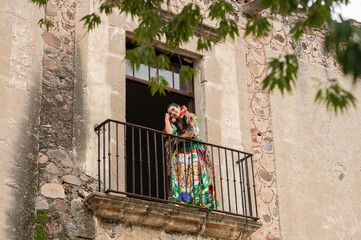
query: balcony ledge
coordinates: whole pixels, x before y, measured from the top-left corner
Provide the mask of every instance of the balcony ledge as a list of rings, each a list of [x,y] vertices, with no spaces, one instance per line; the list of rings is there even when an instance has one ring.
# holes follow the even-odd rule
[[[130,224],[144,225],[145,226],[164,229],[169,232],[177,232],[202,235],[202,236],[226,239],[244,239],[261,227],[262,224],[253,219],[240,216],[209,211],[203,209],[197,210],[190,208],[183,207],[133,198],[126,197],[122,195],[113,195],[98,192],[94,192],[84,199],[84,204],[91,209],[96,217],[104,221],[119,222]]]

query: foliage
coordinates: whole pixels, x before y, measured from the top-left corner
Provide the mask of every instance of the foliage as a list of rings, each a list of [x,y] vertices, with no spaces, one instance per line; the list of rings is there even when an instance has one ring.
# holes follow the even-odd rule
[[[42,240],[46,239],[47,236],[46,235],[45,228],[47,223],[49,222],[48,217],[48,211],[44,210],[37,210],[36,213],[36,239],[38,240]]]
[[[215,44],[223,41],[228,37],[235,39],[239,34],[237,24],[232,16],[234,9],[228,0],[212,0],[203,13],[195,0],[183,7],[178,14],[166,17],[161,9],[161,4],[170,4],[172,0],[100,0],[99,11],[85,16],[81,19],[89,32],[102,23],[101,14],[109,15],[115,12],[124,13],[139,21],[139,25],[134,31],[134,39],[137,44],[135,48],[127,51],[126,58],[129,63],[139,69],[140,64],[150,64],[162,70],[169,69],[169,56],[164,54],[156,55],[153,44],[164,38],[170,52],[189,42],[194,37],[194,33],[206,18],[216,22],[217,40],[213,39],[208,36],[199,36],[197,43],[197,51],[210,51]],[[298,20],[290,25],[290,34],[296,42],[306,33],[311,32],[313,28],[328,28],[325,40],[325,49],[334,54],[344,74],[349,74],[353,76],[353,84],[357,84],[357,79],[361,77],[361,30],[356,28],[348,21],[334,22],[331,17],[334,8],[337,4],[346,3],[350,0],[261,0],[262,7],[269,10],[269,14],[261,14],[248,18],[245,31],[245,35],[251,34],[256,37],[266,36],[271,30],[271,22],[274,15],[278,14],[284,17],[296,15]],[[287,54],[278,58],[273,58],[269,63],[269,73],[263,83],[263,88],[272,91],[277,87],[283,95],[284,91],[291,92],[296,83],[298,68],[298,60],[296,56],[291,54]],[[326,88],[320,88],[316,97],[317,102],[325,103],[327,107],[333,107],[335,111],[342,110],[355,105],[356,98],[349,92],[341,88],[337,82]],[[151,79],[149,84],[152,94],[158,92],[163,95],[168,88],[168,84],[163,77],[156,77]],[[189,66],[181,66],[180,79],[186,81],[192,78],[197,72]],[[28,0],[40,7],[46,7],[47,0]],[[45,25],[47,29],[52,26],[52,22],[45,18],[39,21],[40,26]]]
[[[269,62],[269,66],[271,71],[268,75],[263,82],[263,90],[268,88],[271,93],[277,85],[283,95],[285,88],[288,92],[292,92],[292,84],[295,85],[296,76],[298,69],[298,63],[296,55],[284,55],[284,61],[280,60],[280,58],[274,58]]]
[[[356,106],[356,100],[354,96],[349,92],[343,89],[338,85],[336,80],[332,80],[331,82],[332,82],[328,87],[324,89],[320,88],[317,93],[315,98],[315,102],[321,103],[325,103],[327,108],[329,108],[333,107],[336,115],[339,109],[342,112],[346,109],[351,105]],[[319,79],[317,80],[321,83]]]

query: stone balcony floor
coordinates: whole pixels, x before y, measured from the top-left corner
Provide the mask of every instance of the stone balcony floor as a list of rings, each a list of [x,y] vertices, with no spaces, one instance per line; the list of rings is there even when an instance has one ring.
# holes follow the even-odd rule
[[[196,209],[145,200],[127,197],[123,195],[113,195],[98,192],[94,192],[84,199],[84,204],[93,211],[94,215],[102,221],[119,222],[130,224],[134,224],[157,228],[162,228],[169,232],[178,232],[192,234],[196,234],[204,236],[225,239],[245,239],[251,234],[261,227],[262,224],[253,219],[240,216],[209,211],[202,209]]]

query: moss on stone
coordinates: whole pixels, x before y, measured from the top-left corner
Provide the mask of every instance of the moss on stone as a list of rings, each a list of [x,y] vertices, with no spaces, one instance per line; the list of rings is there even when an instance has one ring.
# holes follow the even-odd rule
[[[36,240],[42,240],[46,239],[46,234],[44,230],[44,227],[39,225],[36,227]]]
[[[36,240],[42,240],[46,239],[46,233],[44,229],[45,229],[46,225],[49,221],[48,216],[48,211],[44,210],[37,210],[36,213],[36,225],[37,223],[36,230]]]

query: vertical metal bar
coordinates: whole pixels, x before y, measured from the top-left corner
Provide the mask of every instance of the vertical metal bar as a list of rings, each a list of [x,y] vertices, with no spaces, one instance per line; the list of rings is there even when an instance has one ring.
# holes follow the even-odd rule
[[[184,167],[185,165],[184,173],[185,187],[186,191],[185,189],[186,195],[186,203],[188,203],[188,192],[187,187],[188,183],[187,178],[187,169],[188,163],[186,155],[184,155]],[[185,140],[181,141],[183,142],[184,153],[186,151],[186,147]],[[191,153],[192,155],[192,152]]]
[[[193,154],[193,141],[191,141],[191,156],[192,172],[191,170],[192,176],[192,184],[193,198],[193,202],[195,206],[196,204],[195,197],[196,199],[195,191],[194,176],[194,169]]]
[[[126,139],[127,130],[126,125],[124,125],[124,138],[123,142],[124,146],[124,161],[125,169],[124,167],[125,171],[125,188],[124,186],[125,191],[128,191],[127,186],[128,179],[127,178],[128,174],[127,167],[128,163],[126,162],[128,161],[127,158],[127,140],[126,142],[127,138]]]
[[[172,161],[171,143],[171,139],[169,134],[168,137],[168,141],[169,145],[168,143],[169,159],[169,171],[170,177],[169,175],[170,179],[170,188],[166,190],[170,190],[170,195],[171,193],[170,199],[174,198],[173,197],[173,184],[172,180],[173,182],[172,175],[172,165],[173,159]]]
[[[114,123],[116,124],[116,181],[117,191],[119,191],[119,183],[118,179],[119,179],[118,175],[119,175],[118,169],[119,169],[118,163],[119,159],[118,142],[118,123]],[[125,178],[126,180],[126,175]],[[126,171],[125,172],[126,174]]]
[[[163,182],[164,198],[166,201],[167,197],[167,188],[168,190],[167,186],[168,182],[167,184],[166,174],[166,171],[167,167],[166,169],[165,157],[164,148],[165,150],[164,143],[164,139],[162,135],[161,137],[161,141],[162,157],[163,174]]]
[[[140,185],[141,195],[143,195],[143,168],[142,151],[142,146],[141,133],[141,129],[137,129],[139,130],[139,152],[140,156],[139,154],[140,171],[139,169],[140,173]]]
[[[105,133],[106,129],[105,128],[105,124],[103,127],[103,173],[104,183],[103,181],[104,192],[106,189],[106,171],[105,167],[106,163],[105,164],[106,159],[105,152]]]
[[[222,174],[222,170],[221,166],[222,166],[221,162],[220,151],[220,147],[218,147],[218,154],[219,162],[220,182],[221,189],[222,205],[222,211],[224,211],[224,201],[223,192],[223,188],[222,179],[223,181]]]
[[[108,163],[109,179],[109,189],[111,189],[111,133],[110,122],[108,122]]]
[[[238,208],[237,197],[236,182],[235,173],[234,160],[233,151],[231,151],[232,156],[232,160],[233,176],[234,188],[235,198],[236,212],[238,215]]]
[[[224,149],[225,153],[225,157],[226,169],[226,174],[227,188],[228,196],[229,208],[229,212],[231,212],[231,205],[230,196],[229,181],[228,167],[227,152],[227,151],[228,150]]]
[[[241,161],[241,169],[242,173],[243,185],[243,194],[245,203],[244,207],[245,213],[243,214],[248,215],[247,207],[246,192],[245,180],[244,175],[244,167],[243,165],[246,160],[247,159],[244,153],[244,158],[242,159],[246,159],[243,161]]]
[[[211,146],[212,156],[212,170],[213,180],[214,196],[215,204],[215,208],[216,210],[218,206],[217,205],[217,201],[216,186],[215,176],[215,172],[214,168],[215,168],[214,162],[213,147],[214,146]]]
[[[150,156],[149,139],[149,132],[147,129],[146,133],[147,141],[147,156],[148,172],[148,196],[151,196],[151,175],[150,160]]]
[[[202,159],[200,159],[200,154],[201,148],[200,150],[199,142],[197,142],[197,158],[199,170],[198,169],[199,187],[199,193],[201,201],[200,206],[203,206],[203,198],[202,193],[203,191],[202,186],[203,188],[202,179],[202,175],[203,173],[201,167],[201,163]]]
[[[249,177],[248,166],[248,162],[247,164],[248,159],[248,157],[245,161],[245,168],[246,174],[247,186],[247,190],[248,198],[249,208],[250,216],[254,215],[252,213],[252,211],[251,197],[250,190]]]
[[[159,198],[159,194],[158,177],[158,164],[157,147],[156,134],[157,133],[153,132],[154,138],[154,147],[155,161],[155,165],[156,181],[156,197]]]
[[[254,196],[255,210],[256,216],[258,219],[258,211],[257,202],[255,184],[254,171],[253,160],[253,156],[251,156],[252,171],[253,187],[254,192]]]
[[[101,178],[100,173],[101,175],[101,168],[100,170],[101,166],[100,147],[101,142],[100,144],[100,128],[98,128],[98,133],[97,131],[98,137],[98,191],[101,192]]]
[[[178,199],[179,197],[178,201],[181,202],[180,195],[181,194],[180,189],[180,182],[179,177],[180,179],[179,171],[180,173],[179,168],[179,151],[180,153],[178,146],[178,138],[176,141],[176,147],[175,145],[177,152],[176,160],[177,162],[177,174],[176,172],[178,179]]]
[[[133,192],[131,192],[135,194],[135,154],[134,133],[134,127],[132,127],[132,145],[131,143],[132,151],[132,184]]]
[[[241,193],[240,193],[242,201],[242,212],[243,216],[245,213],[245,201],[244,197],[242,193],[243,193],[243,183],[242,178],[243,180],[243,174],[241,174],[241,163],[240,154],[238,151],[238,163],[239,171],[240,183]]]

